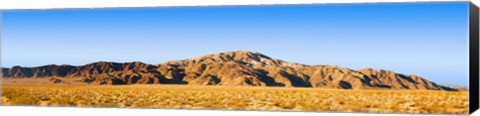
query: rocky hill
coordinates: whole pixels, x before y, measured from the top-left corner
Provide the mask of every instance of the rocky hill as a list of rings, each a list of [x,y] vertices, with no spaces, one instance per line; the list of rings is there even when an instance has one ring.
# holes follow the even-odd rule
[[[1,76],[4,78],[47,78],[51,77],[70,78],[76,78],[80,81],[86,83],[100,85],[139,84],[177,84],[200,85],[239,86],[273,86],[296,87],[330,88],[339,89],[403,89],[426,90],[441,90],[456,91],[456,88],[441,86],[415,75],[409,75],[399,74],[391,71],[378,69],[370,69],[354,70],[337,66],[323,65],[308,65],[286,62],[278,59],[274,59],[257,52],[241,51],[235,51],[216,54],[212,54],[189,59],[172,61],[157,65],[147,64],[140,62],[117,63],[113,62],[96,62],[80,66],[60,65],[48,65],[36,67],[25,67],[15,66],[11,68],[2,68]]]

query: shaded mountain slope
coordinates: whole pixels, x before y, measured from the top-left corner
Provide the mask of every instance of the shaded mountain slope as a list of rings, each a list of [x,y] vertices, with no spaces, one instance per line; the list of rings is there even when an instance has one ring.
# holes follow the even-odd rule
[[[51,77],[78,78],[79,81],[92,84],[105,84],[109,85],[122,84],[177,84],[200,85],[241,86],[274,86],[297,87],[331,88],[338,89],[403,89],[426,90],[445,90],[454,91],[458,89],[439,85],[415,75],[409,75],[399,74],[391,71],[378,69],[371,69],[353,70],[336,66],[324,65],[308,65],[286,62],[282,60],[272,58],[257,52],[239,51],[207,55],[183,60],[170,61],[163,64],[153,65],[140,62],[117,63],[113,62],[96,62],[80,66],[60,65],[48,65],[37,67],[25,67],[15,66],[11,68],[2,68],[2,77],[7,78],[40,78]]]

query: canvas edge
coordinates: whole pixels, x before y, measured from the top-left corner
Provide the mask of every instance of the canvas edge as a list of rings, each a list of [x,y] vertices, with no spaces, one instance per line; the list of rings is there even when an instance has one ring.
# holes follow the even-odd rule
[[[480,89],[479,72],[479,9],[474,3],[470,2],[469,5],[469,80],[469,100],[470,104],[469,109],[469,113],[471,114],[479,108],[479,87]]]

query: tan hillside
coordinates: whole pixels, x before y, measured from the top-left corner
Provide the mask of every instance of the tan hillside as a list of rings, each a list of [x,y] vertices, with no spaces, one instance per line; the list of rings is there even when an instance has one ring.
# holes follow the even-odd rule
[[[274,86],[297,87],[329,88],[342,89],[403,89],[426,90],[457,90],[457,89],[445,86],[440,86],[419,76],[399,74],[391,71],[378,69],[371,69],[353,70],[336,66],[324,65],[315,65],[313,66],[287,62],[278,59],[274,59],[257,52],[241,51],[235,51],[216,54],[212,54],[189,59],[172,61],[157,65],[146,64],[141,62],[115,63],[116,62],[96,62],[80,66],[58,65],[49,65],[37,67],[25,67],[15,66],[11,68],[2,68],[2,78],[36,78],[59,77],[51,80],[59,83],[63,82],[61,79],[77,80],[84,83],[99,85],[134,84],[177,84],[200,85],[239,86]]]

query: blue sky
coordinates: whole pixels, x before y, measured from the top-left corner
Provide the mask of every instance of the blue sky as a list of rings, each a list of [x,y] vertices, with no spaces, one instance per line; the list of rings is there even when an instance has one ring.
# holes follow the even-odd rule
[[[313,65],[320,64],[330,64],[353,69],[372,68],[386,69],[405,74],[415,74],[440,84],[450,84],[468,86],[468,2],[439,2],[435,3],[397,3],[375,4],[333,4],[299,5],[229,6],[197,7],[130,8],[96,9],[21,10],[2,11],[1,38],[1,55],[2,67],[10,67],[15,65],[26,66],[37,66],[49,64],[64,64],[81,65],[98,61],[108,61],[123,62],[138,61],[154,64],[159,64],[171,60],[185,59],[203,55],[229,51],[242,50],[257,51],[269,56],[287,61]]]

